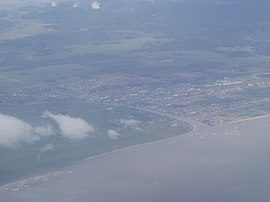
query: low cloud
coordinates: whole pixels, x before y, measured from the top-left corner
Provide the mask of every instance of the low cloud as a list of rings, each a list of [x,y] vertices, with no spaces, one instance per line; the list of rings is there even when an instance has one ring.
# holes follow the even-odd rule
[[[28,123],[22,120],[15,117],[2,114],[0,114],[0,147],[13,147],[15,146],[19,143],[32,143],[40,139],[39,134],[36,133],[34,127]]]
[[[117,131],[110,129],[107,131],[107,135],[112,139],[118,139],[120,135]]]
[[[51,4],[51,7],[57,7],[57,2],[55,1],[53,1],[49,4]]]
[[[120,122],[120,124],[124,126],[125,128],[129,128],[137,130],[142,131],[142,128],[140,127],[141,121],[134,119],[121,119]]]
[[[52,144],[48,144],[46,145],[42,148],[39,150],[42,152],[46,152],[54,150],[54,146]]]
[[[77,8],[79,5],[79,3],[77,2],[75,2],[72,7],[75,8]]]
[[[48,137],[54,135],[55,135],[55,133],[51,125],[46,125],[48,126],[39,126],[34,129],[35,133],[40,135],[41,136]]]
[[[43,118],[49,118],[55,121],[59,126],[60,131],[62,136],[69,139],[74,141],[83,139],[89,136],[91,134],[90,133],[94,132],[94,129],[92,125],[88,123],[84,120],[80,118],[77,118],[71,117],[67,115],[58,114],[54,114],[50,112],[45,112],[43,116]]]
[[[94,130],[93,126],[84,120],[80,118],[74,118],[67,115],[55,114],[49,112],[45,112],[42,118],[49,118],[56,122],[58,126],[60,131],[59,131],[52,127],[49,123],[38,126],[34,126],[27,122],[21,119],[11,116],[0,113],[0,147],[11,148],[18,146],[21,144],[31,144],[42,139],[42,138],[46,138],[55,135],[60,132],[60,135],[65,138],[67,138],[73,141],[81,140],[89,136]],[[49,145],[46,149],[45,147],[44,150],[49,149]]]
[[[95,1],[91,3],[91,8],[97,10],[101,9],[101,4],[99,3],[101,2]]]

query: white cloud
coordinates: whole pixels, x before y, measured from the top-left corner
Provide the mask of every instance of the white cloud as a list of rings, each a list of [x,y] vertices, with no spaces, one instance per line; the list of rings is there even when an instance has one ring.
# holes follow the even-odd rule
[[[35,130],[32,125],[22,120],[15,117],[2,114],[0,114],[0,147],[13,147],[17,145],[19,143],[32,143],[40,139],[39,135],[35,132]]]
[[[48,144],[46,145],[42,148],[39,150],[42,152],[46,152],[54,150],[54,146],[52,144]]]
[[[107,131],[107,135],[112,139],[118,139],[120,135],[117,131],[110,129]]]
[[[75,2],[72,7],[75,8],[77,8],[79,5],[79,3],[77,2]]]
[[[121,123],[125,128],[129,128],[137,130],[142,131],[142,128],[140,128],[141,121],[134,119],[121,119],[120,121],[120,125]]]
[[[141,122],[141,121],[134,119],[121,119],[120,122],[122,124],[126,127],[133,127],[138,126]]]
[[[18,118],[0,113],[0,147],[12,148],[24,143],[30,144],[43,138],[49,137],[56,134],[56,132],[53,127],[49,124],[45,125],[42,125],[35,127],[28,123]],[[54,114],[50,112],[46,112],[43,116],[45,118],[50,118],[54,120],[58,124],[60,131],[60,135],[65,138],[73,140],[80,140],[85,138],[91,134],[94,130],[93,126],[80,118],[74,118],[66,115]],[[49,145],[46,149],[48,149]]]
[[[55,133],[51,125],[46,125],[48,126],[39,126],[34,129],[35,133],[40,135],[41,136],[47,137],[50,136],[54,135]]]
[[[92,125],[88,123],[84,120],[80,118],[77,118],[71,117],[67,115],[58,114],[54,114],[50,112],[45,112],[43,116],[45,118],[50,118],[56,122],[59,126],[61,133],[62,136],[71,140],[75,140],[74,141],[83,139],[89,136],[91,134],[90,133],[94,132],[94,129]]]
[[[51,4],[51,7],[57,7],[57,2],[53,1],[49,4]]]
[[[97,10],[101,9],[101,4],[99,3],[101,2],[95,1],[91,3],[91,8]]]

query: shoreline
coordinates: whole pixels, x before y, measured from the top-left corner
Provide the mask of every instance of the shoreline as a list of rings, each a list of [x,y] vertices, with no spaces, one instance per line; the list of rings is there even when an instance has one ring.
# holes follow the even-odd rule
[[[192,135],[204,130],[208,128],[214,128],[217,126],[209,126],[204,124],[199,123],[196,121],[191,120],[187,122],[192,128],[191,130],[176,136],[170,137],[149,142],[142,143],[129,146],[117,149],[103,153],[83,158],[67,166],[62,168],[49,170],[48,172],[38,173],[31,175],[12,180],[6,183],[0,184],[0,191],[18,191],[22,189],[25,189],[35,182],[41,181],[41,182],[49,180],[49,178],[56,177],[60,175],[64,175],[72,173],[72,167],[81,163],[94,159],[101,158],[108,155],[131,149],[143,147],[164,142],[169,144],[172,141],[177,140],[180,138]],[[177,115],[164,113],[146,109],[140,108],[135,108],[135,109],[167,117],[171,119],[179,120],[183,121],[183,117]],[[229,123],[223,124],[221,125],[231,125],[249,121],[270,117],[270,114],[264,115],[242,119]],[[44,104],[42,103],[27,103],[30,104]]]
[[[184,133],[173,137],[165,138],[167,139],[162,139],[150,142],[143,143],[130,146],[121,148],[120,149],[116,149],[111,151],[96,155],[88,157],[84,159],[86,161],[97,158],[103,156],[108,155],[113,153],[117,153],[117,152],[129,149],[131,149],[145,146],[159,143],[164,142],[171,140],[177,139],[181,137],[190,135],[196,132],[195,130],[191,130],[191,131]]]
[[[56,177],[62,175],[71,174],[72,172],[71,167],[87,161],[105,156],[115,153],[130,149],[142,147],[167,141],[170,141],[181,137],[190,135],[191,134],[196,132],[195,130],[191,130],[191,131],[172,137],[171,137],[150,142],[143,143],[125,147],[100,154],[95,155],[84,158],[78,161],[74,164],[69,165],[61,169],[57,169],[42,173],[31,176],[18,178],[17,180],[11,181],[7,183],[0,185],[0,192],[5,191],[9,191],[13,192],[20,191],[20,190],[28,188],[33,183],[35,183],[39,181],[43,182],[48,180],[52,177]],[[17,187],[22,187],[20,188]]]
[[[148,142],[134,145],[114,150],[100,154],[84,158],[77,162],[77,163],[69,165],[61,169],[52,170],[48,172],[46,172],[39,174],[22,178],[0,185],[0,192],[7,191],[14,192],[19,191],[23,189],[26,189],[36,182],[45,182],[49,180],[54,177],[60,176],[67,175],[72,173],[72,167],[81,163],[95,159],[112,154],[119,152],[125,151],[131,149],[143,147],[147,146],[164,142],[169,144],[170,142],[171,141],[176,140],[183,137],[189,136],[193,134],[196,134],[201,131],[199,131],[194,128],[190,131],[173,137],[171,137],[164,139],[157,140],[152,142]],[[268,118],[270,117],[270,114],[266,114],[268,115],[265,115],[244,119],[226,124],[227,126],[244,122],[247,122],[259,119]]]
[[[172,140],[170,139],[175,139],[181,136],[192,134],[197,131],[201,127],[198,127],[198,124],[194,124],[192,120],[187,121],[183,121],[184,117],[172,114],[168,114],[152,111],[154,110],[140,109],[136,108],[127,106],[116,106],[117,107],[125,107],[129,109],[132,109],[162,116],[166,117],[173,120],[181,121],[185,122],[190,126],[189,130],[183,133],[178,134],[175,136],[159,139],[152,141],[137,144],[129,146],[124,147],[110,151],[103,153],[87,157],[80,159],[77,161],[73,162],[62,169],[48,169],[48,171],[45,170],[44,172],[38,172],[33,175],[23,176],[16,179],[1,183],[0,184],[0,191],[2,191],[5,186],[12,186],[15,184],[22,182],[26,180],[30,180],[37,177],[46,175],[52,173],[58,172],[71,166],[84,161],[96,158],[113,153],[124,150],[143,146],[160,142],[167,141]],[[33,102],[29,103],[19,104],[20,105],[33,105],[46,104],[50,102]],[[114,105],[101,103],[93,102],[82,102],[86,104],[92,103],[110,106],[116,107]],[[0,104],[0,106],[18,106],[18,104],[11,104],[5,103],[7,104]],[[77,103],[75,102],[69,102],[72,103]],[[53,103],[58,103],[57,101]]]
[[[225,125],[228,125],[240,123],[247,121],[250,121],[258,119],[270,117],[270,114],[264,114],[266,115],[261,115],[253,117],[241,119],[231,122],[227,124],[223,124]]]

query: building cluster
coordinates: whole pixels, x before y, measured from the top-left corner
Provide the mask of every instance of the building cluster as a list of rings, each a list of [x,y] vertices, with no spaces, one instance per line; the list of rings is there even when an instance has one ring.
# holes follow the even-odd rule
[[[68,101],[91,101],[115,105],[119,105],[137,107],[154,110],[159,112],[170,113],[206,123],[212,125],[217,125],[238,120],[242,117],[233,112],[241,110],[251,109],[261,105],[269,105],[270,110],[270,93],[270,81],[257,77],[251,76],[244,78],[237,78],[231,79],[227,78],[202,84],[193,84],[193,83],[171,80],[167,74],[166,79],[161,77],[137,76],[133,76],[126,74],[109,74],[89,79],[85,79],[81,78],[73,81],[45,82],[25,87],[13,89],[8,89],[0,92],[1,100],[1,104],[13,104],[35,102]],[[260,113],[268,113],[267,110]],[[255,95],[259,93],[259,97]]]

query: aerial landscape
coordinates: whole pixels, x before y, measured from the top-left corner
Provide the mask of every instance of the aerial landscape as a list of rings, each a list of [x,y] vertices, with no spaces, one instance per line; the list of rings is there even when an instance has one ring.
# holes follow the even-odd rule
[[[267,161],[270,119],[270,18],[268,1],[242,0],[128,0],[35,0],[0,0],[0,198],[7,202],[26,202],[91,201],[95,202],[148,201],[192,202],[197,201],[270,201],[270,195],[266,189],[269,185],[268,172],[270,165]]]

